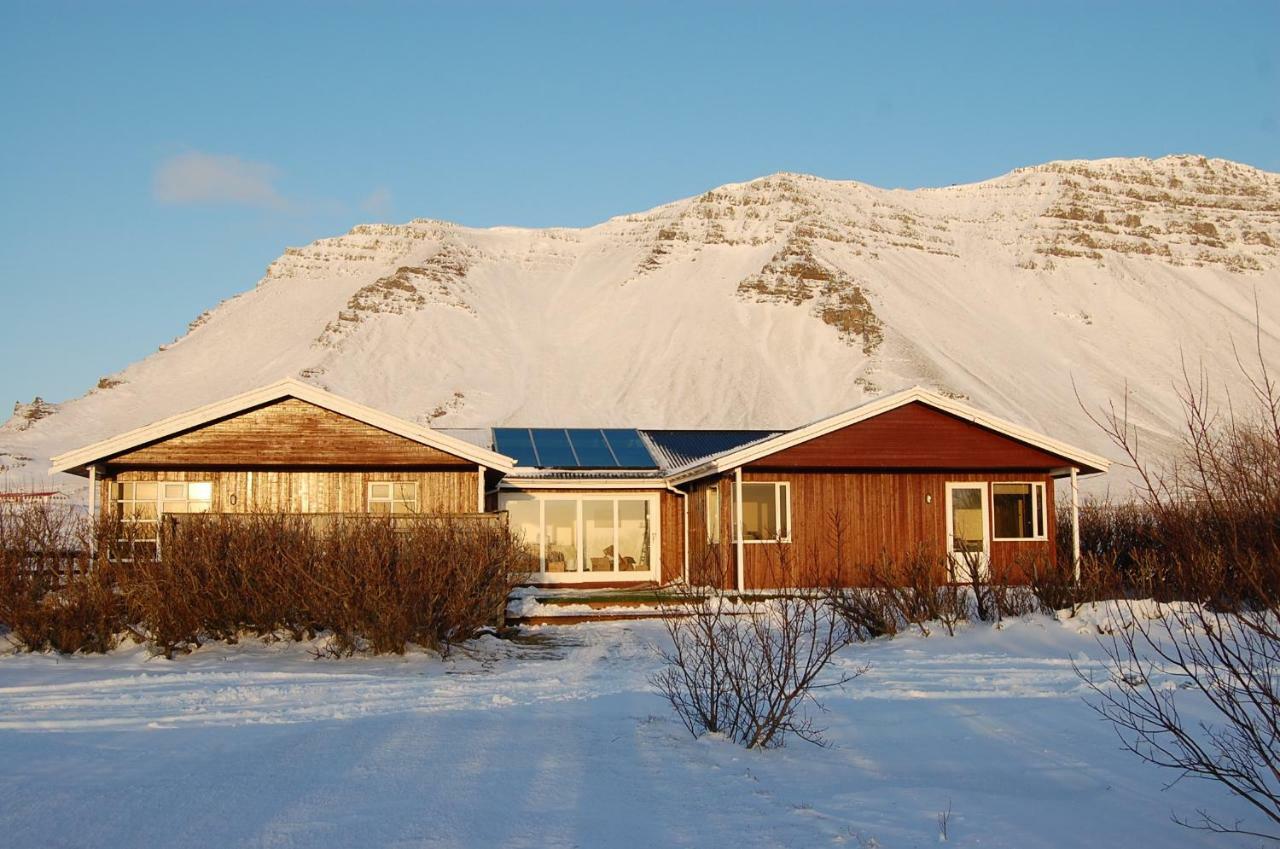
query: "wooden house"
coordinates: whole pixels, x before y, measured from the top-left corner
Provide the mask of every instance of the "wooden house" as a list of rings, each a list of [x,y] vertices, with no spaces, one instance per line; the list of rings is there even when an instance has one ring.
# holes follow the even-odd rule
[[[793,430],[671,430],[615,428],[516,428],[444,429],[421,426],[289,379],[55,457],[51,470],[89,477],[91,510],[112,511],[149,529],[165,514],[197,512],[238,513],[261,511],[349,515],[483,514],[504,517],[538,556],[532,583],[565,586],[627,586],[691,580],[747,590],[830,579],[855,584],[865,579],[867,565],[922,548],[941,557],[968,557],[1008,577],[1019,563],[1055,557],[1054,479],[1069,477],[1074,507],[1077,475],[1106,472],[1104,459],[916,387]]]

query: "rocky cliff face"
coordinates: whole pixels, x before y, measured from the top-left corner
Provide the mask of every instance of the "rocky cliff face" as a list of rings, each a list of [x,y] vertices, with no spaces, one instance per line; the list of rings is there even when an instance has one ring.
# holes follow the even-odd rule
[[[921,383],[1104,453],[1106,447],[1081,411],[1075,395],[1092,407],[1131,391],[1130,412],[1157,451],[1166,450],[1179,418],[1173,388],[1184,355],[1205,365],[1224,391],[1240,386],[1229,344],[1253,345],[1258,315],[1264,358],[1280,363],[1280,176],[1223,160],[1183,157],[1052,162],[972,185],[904,191],[793,174],[772,175],[582,229],[465,228],[431,220],[357,227],[345,235],[286,250],[256,286],[196,318],[186,336],[46,415],[19,415],[0,429],[0,462],[42,478],[43,460],[55,453],[290,374],[406,417],[440,425],[794,426],[904,385]]]

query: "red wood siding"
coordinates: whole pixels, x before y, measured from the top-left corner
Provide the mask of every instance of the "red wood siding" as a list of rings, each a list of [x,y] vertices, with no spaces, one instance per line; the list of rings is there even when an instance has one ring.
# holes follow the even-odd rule
[[[1048,470],[1073,465],[1070,461],[918,402],[913,402],[869,419],[785,449],[749,464],[748,468],[831,468],[864,469],[874,468],[979,470],[1024,469]]]
[[[790,485],[791,543],[745,543],[744,579],[747,590],[790,585],[812,585],[834,580],[849,587],[867,583],[869,566],[887,557],[902,558],[921,547],[941,562],[946,548],[946,482],[1045,482],[1048,540],[1004,542],[990,541],[992,573],[998,580],[1020,582],[1027,578],[1021,570],[1034,559],[1055,560],[1054,484],[1046,473],[1006,472],[840,472],[781,470],[748,470],[742,475],[745,481],[787,481]],[[702,481],[691,487],[691,579],[732,589],[736,581],[736,550],[732,520],[732,476],[715,481]],[[710,486],[721,487],[721,545],[708,545],[705,532],[705,489]],[[988,500],[988,520],[994,519]]]
[[[683,573],[684,538],[683,529],[683,506],[681,497],[664,490],[660,496],[660,536],[659,547],[661,554],[661,583],[668,583],[680,579]]]

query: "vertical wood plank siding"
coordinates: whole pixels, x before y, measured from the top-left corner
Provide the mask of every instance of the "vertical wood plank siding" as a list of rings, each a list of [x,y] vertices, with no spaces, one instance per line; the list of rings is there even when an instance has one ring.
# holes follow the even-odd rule
[[[750,543],[745,546],[745,587],[751,589],[820,583],[832,580],[851,587],[867,583],[868,568],[886,556],[900,558],[921,547],[941,559],[946,549],[946,482],[1039,482],[1045,485],[1048,540],[990,543],[992,573],[1001,580],[1022,581],[1027,578],[1018,569],[1033,557],[1055,560],[1054,481],[1044,472],[849,472],[752,469],[744,472],[744,481],[785,481],[791,485],[791,543]],[[731,477],[699,482],[690,487],[691,577],[728,588],[735,586]],[[721,542],[716,547],[706,541],[705,492],[711,485],[721,488]],[[988,520],[995,520],[989,503]]]
[[[668,491],[661,491],[660,496],[660,519],[659,530],[660,534],[661,582],[668,583],[680,579],[683,571],[684,536],[683,529],[683,506],[680,497]]]
[[[130,470],[110,472],[98,485],[103,511],[115,509],[112,484],[125,481],[208,481],[213,483],[212,512],[235,513],[259,512],[366,513],[368,484],[377,481],[418,482],[419,511],[430,513],[474,513],[476,509],[476,472],[464,469],[396,470],[281,470],[277,469],[195,470]]]

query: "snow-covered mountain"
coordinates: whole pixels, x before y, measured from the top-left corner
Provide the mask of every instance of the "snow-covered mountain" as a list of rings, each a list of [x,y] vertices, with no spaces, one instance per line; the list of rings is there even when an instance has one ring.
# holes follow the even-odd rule
[[[1129,412],[1156,450],[1165,449],[1181,418],[1172,385],[1181,373],[1181,354],[1237,393],[1242,390],[1230,342],[1252,352],[1257,305],[1264,358],[1280,367],[1280,175],[1224,160],[1178,157],[1051,162],[971,185],[906,191],[782,172],[581,229],[468,228],[433,220],[359,226],[345,235],[286,250],[256,286],[196,318],[186,335],[71,401],[22,405],[0,430],[0,462],[10,478],[44,479],[47,458],[59,452],[289,375],[411,419],[440,426],[538,425],[790,427],[916,382],[1101,453],[1114,455],[1077,403],[1076,392],[1092,409],[1131,390]]]

